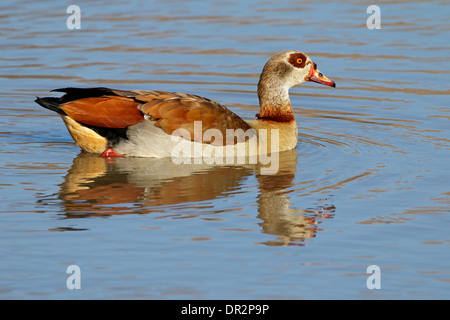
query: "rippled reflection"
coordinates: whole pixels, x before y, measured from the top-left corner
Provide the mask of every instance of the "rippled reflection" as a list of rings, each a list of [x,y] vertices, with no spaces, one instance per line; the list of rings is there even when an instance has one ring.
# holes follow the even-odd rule
[[[261,164],[249,165],[215,166],[202,164],[176,165],[170,159],[138,158],[117,158],[112,161],[101,158],[97,155],[82,152],[74,159],[73,164],[61,185],[57,205],[61,205],[66,219],[129,214],[158,214],[158,217],[174,217],[173,206],[181,204],[195,210],[202,210],[201,201],[231,196],[242,191],[244,178],[255,174],[258,184],[257,203],[261,229],[265,233],[276,236],[276,239],[266,242],[267,245],[301,244],[305,240],[313,237],[320,230],[317,226],[320,220],[332,217],[335,209],[333,205],[319,205],[315,208],[297,208],[291,204],[289,188],[294,187],[297,161],[298,156],[296,150],[280,153],[279,171],[273,175],[260,175]],[[50,195],[38,200],[39,205],[54,205],[55,201]],[[196,217],[190,213],[190,217]],[[175,215],[178,219],[181,215]]]

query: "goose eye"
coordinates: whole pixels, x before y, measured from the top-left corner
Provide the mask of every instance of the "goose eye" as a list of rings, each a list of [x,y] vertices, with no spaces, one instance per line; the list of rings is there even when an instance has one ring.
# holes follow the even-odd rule
[[[314,63],[314,70],[317,70],[317,65],[318,64]]]
[[[299,64],[301,64],[303,61],[303,59],[301,58],[299,58],[295,61]]]

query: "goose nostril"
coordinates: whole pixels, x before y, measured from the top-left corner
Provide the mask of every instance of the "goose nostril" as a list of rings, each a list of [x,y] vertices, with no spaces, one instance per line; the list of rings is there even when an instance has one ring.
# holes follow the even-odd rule
[[[319,77],[323,77],[323,74],[321,73],[319,73]]]

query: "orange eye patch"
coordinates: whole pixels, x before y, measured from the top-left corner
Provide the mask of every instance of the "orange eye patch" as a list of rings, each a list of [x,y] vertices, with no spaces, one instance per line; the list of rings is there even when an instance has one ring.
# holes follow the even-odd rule
[[[307,60],[307,56],[304,54],[300,52],[295,52],[291,54],[290,54],[287,61],[293,66],[297,68],[304,68],[306,64]]]

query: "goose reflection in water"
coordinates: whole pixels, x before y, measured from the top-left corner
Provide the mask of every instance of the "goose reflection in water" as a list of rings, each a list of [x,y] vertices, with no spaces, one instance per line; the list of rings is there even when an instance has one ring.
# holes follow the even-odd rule
[[[304,240],[312,238],[320,230],[317,226],[322,219],[332,217],[334,213],[334,206],[321,206],[311,209],[300,209],[293,207],[289,193],[289,188],[293,187],[296,172],[297,154],[296,149],[279,153],[279,171],[273,175],[263,175],[259,174],[262,165],[212,165],[200,164],[178,165],[173,163],[170,158],[163,159],[143,158],[119,158],[109,161],[95,155],[82,152],[75,158],[58,194],[59,202],[63,207],[64,214],[67,219],[128,214],[158,214],[158,217],[181,217],[176,208],[184,208],[188,206],[190,213],[198,207],[199,211],[204,209],[199,202],[215,199],[219,197],[228,197],[243,191],[243,180],[247,177],[255,175],[258,183],[258,195],[256,201],[258,208],[258,218],[262,221],[259,225],[264,233],[276,236],[276,239],[264,243],[268,245],[303,245]],[[45,199],[40,199],[41,204],[51,204]],[[189,214],[189,217],[200,216]]]

